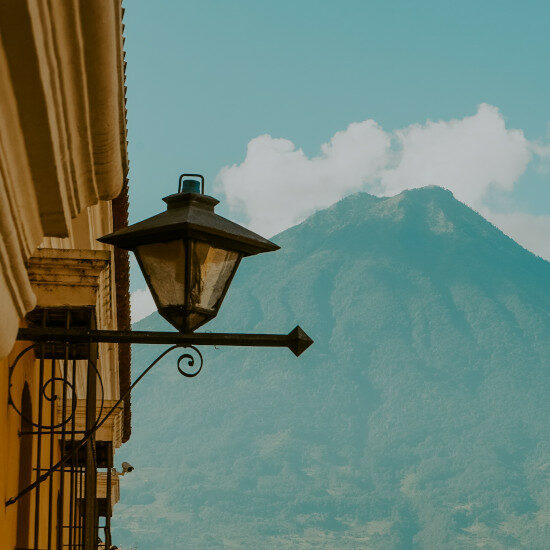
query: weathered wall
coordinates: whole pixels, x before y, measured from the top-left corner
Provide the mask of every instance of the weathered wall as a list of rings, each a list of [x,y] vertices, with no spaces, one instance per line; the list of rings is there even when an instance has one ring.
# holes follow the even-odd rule
[[[21,418],[11,406],[2,406],[0,410],[0,440],[2,444],[2,451],[0,455],[0,492],[2,504],[19,493],[19,466],[21,437],[28,437],[32,443],[32,465],[36,461],[37,438],[29,435],[20,436]],[[21,400],[24,384],[28,384],[32,401],[33,415],[37,417],[38,409],[38,365],[32,350],[22,358],[12,376],[11,394],[16,406],[21,410]],[[0,506],[0,546],[1,550],[14,548],[16,544],[18,503],[10,506]],[[8,405],[8,389],[9,369],[18,353],[26,347],[29,343],[17,343],[8,357],[0,360],[0,401]],[[39,542],[41,548],[47,548],[49,499],[49,481],[41,485],[40,496],[40,525]],[[49,464],[49,437],[45,435],[42,439],[41,458],[42,464]],[[35,503],[35,494],[34,490],[28,497],[30,504],[30,526],[34,525]],[[45,419],[49,419],[52,405],[46,398],[43,402],[42,414]],[[59,475],[52,478],[52,493],[57,496],[59,488]],[[59,449],[55,444],[54,461],[59,459]],[[33,533],[29,531],[29,547],[32,547]],[[54,507],[52,521],[54,527],[57,520]],[[52,532],[52,547],[55,548],[55,532]],[[36,472],[32,472],[33,481]]]
[[[122,24],[122,12],[119,0],[49,2],[41,1],[7,0],[0,3],[0,237],[0,305],[4,314],[0,322],[0,356],[5,356],[13,345],[19,320],[34,307],[34,298],[26,275],[25,264],[45,237],[69,237],[72,233],[76,240],[94,233],[88,228],[75,229],[73,219],[79,217],[82,223],[100,224],[111,217],[106,215],[110,205],[88,210],[90,206],[115,198],[122,190],[127,171]],[[76,244],[80,248],[93,248]]]
[[[117,329],[117,309],[113,250],[95,240],[113,229],[112,200],[121,193],[127,175],[126,128],[122,10],[120,0],[106,0],[49,2],[45,0],[4,0],[0,4],[0,497],[0,549],[14,549],[16,542],[17,505],[4,506],[5,501],[19,492],[20,418],[8,403],[9,366],[23,345],[15,341],[18,328],[25,323],[26,315],[36,307],[89,306],[94,309],[98,328]],[[101,344],[98,365],[105,387],[105,398],[112,400],[120,396],[119,357],[116,345]],[[29,385],[35,421],[38,413],[38,365],[29,352],[22,360],[13,375],[12,386],[14,401],[20,400],[25,380]],[[47,548],[50,484],[45,481],[40,490],[41,513],[40,548]],[[120,444],[122,419],[102,433]],[[42,463],[49,463],[49,436],[42,436]],[[81,377],[77,385],[78,399],[84,398],[85,390]],[[60,477],[55,475],[51,488],[53,495],[57,495]],[[51,403],[45,399],[42,414],[49,419]],[[36,436],[33,440],[32,461],[36,461]],[[32,492],[30,522],[33,525],[34,496]],[[58,458],[59,449],[56,441],[54,459]],[[55,504],[51,513],[56,526]]]

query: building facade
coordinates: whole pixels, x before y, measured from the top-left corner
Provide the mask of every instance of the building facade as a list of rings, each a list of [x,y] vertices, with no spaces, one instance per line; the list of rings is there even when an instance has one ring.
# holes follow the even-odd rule
[[[115,329],[129,329],[128,254],[97,242],[97,238],[127,225],[127,156],[122,9],[120,0],[3,0],[0,4],[0,516],[0,550],[24,549],[111,548],[110,517],[118,496],[118,476],[113,470],[115,450],[130,437],[130,402],[128,396],[86,443],[81,443],[130,387],[130,350],[127,344],[58,344],[17,341],[18,329],[27,326]]]

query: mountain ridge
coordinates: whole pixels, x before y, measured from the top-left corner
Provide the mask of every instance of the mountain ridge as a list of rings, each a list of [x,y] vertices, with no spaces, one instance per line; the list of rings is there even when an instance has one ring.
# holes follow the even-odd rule
[[[134,390],[134,436],[119,454],[138,468],[123,484],[115,531],[121,544],[139,544],[139,549],[188,548],[468,548],[473,547],[542,549],[550,534],[550,485],[545,464],[550,463],[548,416],[548,366],[550,362],[550,264],[522,248],[443,188],[409,190],[389,199],[361,193],[348,197],[274,237],[281,251],[244,260],[217,318],[206,329],[212,331],[285,333],[299,323],[316,341],[298,360],[285,350],[204,350],[205,367],[198,378],[186,383],[175,378],[173,360],[167,359]],[[134,360],[144,368],[159,350],[135,346]],[[135,324],[136,329],[165,330],[166,324],[154,315]]]

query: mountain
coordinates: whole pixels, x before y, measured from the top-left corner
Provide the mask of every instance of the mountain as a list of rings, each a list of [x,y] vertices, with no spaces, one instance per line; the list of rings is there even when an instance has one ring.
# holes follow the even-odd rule
[[[283,250],[244,260],[217,319],[205,328],[213,331],[286,333],[299,323],[316,343],[299,358],[282,349],[204,349],[204,370],[193,380],[179,376],[173,351],[133,391],[133,436],[119,455],[137,468],[121,480],[122,497],[114,519],[116,543],[141,550],[244,548],[359,549],[549,548],[550,535],[550,384],[550,264],[525,250],[445,190],[435,187],[406,191],[394,197],[380,198],[361,193],[347,198],[273,238]],[[164,348],[133,347],[134,377]],[[166,330],[167,324],[156,313],[136,325],[135,329]]]

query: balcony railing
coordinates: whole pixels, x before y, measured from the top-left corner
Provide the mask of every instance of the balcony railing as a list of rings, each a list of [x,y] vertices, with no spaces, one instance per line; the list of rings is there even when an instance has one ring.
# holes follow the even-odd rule
[[[34,504],[20,507],[29,516],[23,519],[29,531],[28,546],[18,545],[19,550],[58,550],[111,548],[110,521],[113,505],[118,499],[118,477],[113,472],[113,437],[106,438],[107,434],[120,433],[122,411],[111,416],[105,424],[102,432],[94,433],[83,442],[85,435],[94,431],[108,405],[104,401],[102,380],[96,363],[98,355],[97,344],[52,343],[40,342],[28,347],[19,354],[10,368],[10,404],[22,418],[20,438],[32,438],[32,471],[28,475],[37,485],[27,494],[21,486],[18,497],[31,499]],[[94,328],[93,310],[89,309],[48,308],[33,312],[30,322],[39,320],[41,327]],[[23,358],[29,354],[34,355],[37,383],[31,401],[32,406],[30,416],[22,401],[12,394],[12,386],[16,378],[15,373],[24,363]],[[46,481],[37,483],[43,473],[59,462],[59,466]],[[81,388],[82,395],[78,395],[77,386]],[[106,518],[100,527],[100,517]]]

